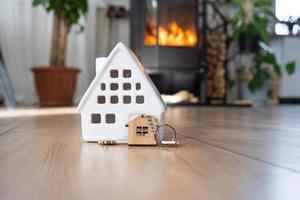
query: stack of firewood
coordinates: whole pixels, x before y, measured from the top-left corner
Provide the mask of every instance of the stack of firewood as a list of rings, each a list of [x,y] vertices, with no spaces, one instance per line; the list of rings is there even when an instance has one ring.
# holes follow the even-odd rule
[[[207,96],[208,98],[217,99],[225,97],[226,89],[225,71],[224,62],[226,58],[226,36],[224,33],[217,31],[213,31],[207,38],[207,58],[208,70],[206,86]]]

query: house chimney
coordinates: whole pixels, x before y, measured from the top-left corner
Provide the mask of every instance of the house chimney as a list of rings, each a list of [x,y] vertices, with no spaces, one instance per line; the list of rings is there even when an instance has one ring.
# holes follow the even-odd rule
[[[99,72],[100,73],[103,68],[103,67],[107,61],[108,58],[106,57],[100,57],[96,58],[96,76]]]

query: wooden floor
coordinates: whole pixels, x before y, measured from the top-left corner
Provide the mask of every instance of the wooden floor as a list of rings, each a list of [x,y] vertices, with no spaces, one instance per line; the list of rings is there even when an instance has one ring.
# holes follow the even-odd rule
[[[33,114],[29,117],[15,115],[11,118],[2,110],[0,114],[0,199],[130,199],[198,199],[203,200],[220,199],[225,200],[256,199],[260,200],[273,199],[281,199],[285,200],[300,199],[300,107],[275,107],[262,109],[246,108],[177,107],[168,109],[167,122],[176,127],[181,145],[175,148],[165,147],[129,147],[125,145],[103,146],[93,143],[86,143],[81,140],[80,117],[75,111],[71,114],[45,115]]]

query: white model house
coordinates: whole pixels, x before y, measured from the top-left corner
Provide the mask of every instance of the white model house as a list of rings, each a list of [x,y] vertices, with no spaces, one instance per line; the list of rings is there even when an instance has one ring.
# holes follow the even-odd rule
[[[165,110],[166,112],[166,107],[159,93],[151,80],[144,70],[143,66],[131,50],[127,48],[124,44],[118,43],[108,57],[96,58],[96,75],[80,102],[78,106],[81,115],[82,133],[83,140],[88,141],[108,140],[121,141],[128,141],[128,129],[126,125],[133,117],[141,114],[152,115],[163,121]]]

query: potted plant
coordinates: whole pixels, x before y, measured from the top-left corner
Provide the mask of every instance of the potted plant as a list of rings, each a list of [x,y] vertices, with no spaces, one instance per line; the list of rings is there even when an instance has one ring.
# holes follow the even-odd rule
[[[242,80],[242,93],[244,99],[252,99],[254,106],[266,105],[268,98],[272,96],[272,89],[270,84],[271,78],[275,76],[276,80],[281,78],[283,69],[285,70],[288,75],[292,75],[295,71],[295,62],[289,62],[283,67],[279,65],[274,54],[270,53],[263,54],[256,54],[253,59],[253,63],[254,63],[253,67],[247,68],[242,68],[240,76]]]
[[[229,22],[232,28],[233,34],[233,39],[238,41],[240,50],[242,52],[254,52],[254,53],[259,51],[259,44],[258,46],[259,40],[269,45],[270,39],[267,29],[270,19],[274,19],[277,20],[270,9],[272,1],[270,0],[231,0],[230,4],[234,6],[236,10],[235,14],[231,18]]]
[[[235,13],[229,20],[232,31],[232,39],[238,43],[238,49],[232,59],[239,57],[240,66],[236,71],[236,79],[229,79],[229,88],[232,88],[237,82],[239,91],[238,93],[239,98],[252,100],[253,105],[259,105],[266,104],[268,97],[272,96],[272,89],[271,85],[272,79],[280,79],[283,68],[278,63],[275,56],[268,46],[271,40],[268,31],[268,25],[270,25],[273,20],[278,21],[272,12],[271,8],[272,0],[230,0],[229,5],[235,8]],[[290,62],[284,67],[289,75],[293,74],[295,70],[295,62]],[[265,49],[266,53],[262,53],[261,49]],[[248,67],[243,66],[248,64]]]
[[[39,98],[39,102],[41,106],[59,106],[72,105],[72,102],[76,84],[77,75],[80,70],[73,67],[66,67],[66,55],[68,35],[71,27],[75,25],[79,26],[82,31],[83,27],[79,23],[79,19],[87,13],[88,9],[88,5],[87,0],[33,0],[33,6],[42,6],[49,12],[53,12],[54,16],[51,47],[50,66],[41,66],[32,68],[34,75],[36,87]]]

